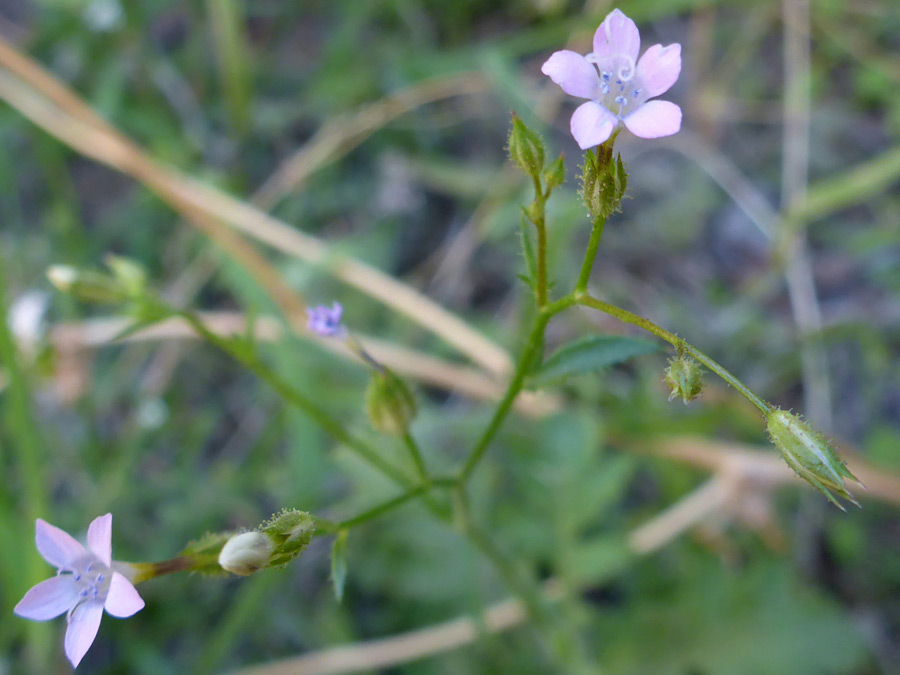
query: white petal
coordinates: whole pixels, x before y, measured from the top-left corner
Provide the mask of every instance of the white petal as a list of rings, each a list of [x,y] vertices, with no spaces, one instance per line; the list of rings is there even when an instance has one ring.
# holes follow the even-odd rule
[[[619,10],[616,9],[609,13],[594,35],[593,42],[593,53],[599,60],[621,56],[627,57],[633,65],[637,59],[640,46],[640,35],[635,23]]]
[[[111,565],[111,557],[112,515],[109,513],[93,520],[89,527],[87,537],[89,549],[108,567]]]
[[[679,106],[669,101],[652,100],[641,106],[623,120],[627,128],[635,135],[646,139],[658,138],[675,134],[681,129],[682,112]]]
[[[541,66],[542,73],[548,76],[568,94],[576,97],[590,99],[594,97],[600,82],[597,70],[583,55],[567,50],[561,50],[553,53],[549,59]]]
[[[142,609],[146,605],[135,588],[124,576],[117,572],[113,572],[108,593],[105,604],[105,608],[108,613],[118,618],[125,618],[131,616]]]
[[[41,519],[37,519],[35,531],[35,541],[37,549],[47,562],[60,569],[69,569],[72,562],[85,555],[86,551],[81,544],[67,533]]]
[[[83,603],[77,607],[70,616],[65,638],[65,652],[73,667],[77,667],[96,637],[104,609],[102,603],[92,601]]]
[[[678,79],[681,68],[681,45],[676,43],[664,47],[660,44],[653,45],[643,54],[637,64],[636,72],[638,78],[645,90],[645,98],[653,98],[666,92]]]
[[[49,620],[63,614],[76,604],[78,600],[78,589],[71,575],[59,575],[41,582],[30,589],[14,609],[14,613],[24,618],[39,621]]]
[[[617,123],[616,118],[602,106],[590,100],[578,107],[573,114],[570,123],[570,131],[581,149],[585,150],[599,145],[608,139]]]

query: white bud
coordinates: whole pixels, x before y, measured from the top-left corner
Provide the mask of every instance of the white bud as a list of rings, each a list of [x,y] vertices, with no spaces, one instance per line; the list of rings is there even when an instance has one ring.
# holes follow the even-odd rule
[[[259,532],[253,531],[234,535],[226,542],[221,551],[218,558],[219,565],[224,569],[235,574],[245,576],[252,574],[267,565],[274,550],[274,543],[268,536]]]
[[[52,265],[47,271],[47,276],[51,283],[59,290],[65,292],[69,291],[77,278],[77,270],[71,266],[65,265]]]

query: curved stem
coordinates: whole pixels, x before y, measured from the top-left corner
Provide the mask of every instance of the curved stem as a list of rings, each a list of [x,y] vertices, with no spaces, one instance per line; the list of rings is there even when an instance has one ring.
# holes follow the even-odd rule
[[[595,309],[615,317],[624,322],[637,326],[650,333],[670,343],[680,352],[688,353],[705,366],[737,390],[765,415],[770,412],[771,406],[754,393],[735,376],[707,355],[686,341],[645,318],[614,305],[602,301],[587,295],[579,295],[578,300],[579,304]]]

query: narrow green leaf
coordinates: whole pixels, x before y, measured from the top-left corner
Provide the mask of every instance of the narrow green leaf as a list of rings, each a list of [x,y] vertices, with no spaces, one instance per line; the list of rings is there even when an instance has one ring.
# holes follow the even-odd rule
[[[348,530],[342,530],[336,537],[333,544],[331,563],[331,579],[335,595],[338,602],[342,601],[347,573],[348,568],[347,557],[347,542]]]
[[[659,349],[657,344],[646,339],[615,336],[593,336],[574,341],[560,348],[544,362],[543,366],[535,375],[532,384],[549,382],[573,374],[581,374],[618,364],[637,356],[653,352]]]

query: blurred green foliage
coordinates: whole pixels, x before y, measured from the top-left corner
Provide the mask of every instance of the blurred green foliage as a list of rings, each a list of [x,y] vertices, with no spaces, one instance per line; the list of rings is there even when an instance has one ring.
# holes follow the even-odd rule
[[[549,203],[550,275],[570,288],[589,227],[573,178],[579,154],[567,131],[568,108],[550,117],[533,109],[544,84],[539,63],[573,36],[585,42],[610,5],[559,0],[311,0],[305,1],[25,0],[0,3],[3,34],[75,88],[97,111],[161,160],[246,197],[325,123],[423,78],[471,70],[487,77],[490,93],[432,104],[399,118],[279,200],[275,214],[416,285],[513,350],[530,302],[516,230],[528,187],[503,171],[510,108],[543,130],[550,157],[565,149],[570,178]],[[558,355],[553,377],[565,411],[542,420],[518,417],[505,426],[475,480],[472,508],[503,550],[532,575],[559,577],[568,593],[562,609],[572,652],[614,674],[878,673],[900,671],[900,550],[896,507],[871,502],[845,516],[811,493],[786,490],[775,502],[787,547],[773,551],[755,533],[726,524],[716,537],[682,538],[647,559],[626,552],[627,533],[701,484],[701,473],[640,452],[660,437],[685,434],[765,444],[757,414],[719,386],[688,407],[666,402],[664,353],[644,353],[644,344],[609,336],[634,359],[588,352],[598,369],[578,375]],[[0,673],[62,672],[61,621],[41,626],[16,619],[10,610],[28,587],[51,572],[33,551],[33,520],[37,515],[76,534],[98,513],[114,512],[114,556],[126,560],[165,560],[203,532],[253,525],[284,506],[342,519],[394,495],[393,488],[255,379],[206,345],[148,343],[67,354],[18,350],[0,320]],[[140,586],[148,606],[129,621],[105,621],[83,667],[87,673],[218,673],[335,644],[393,634],[473,611],[509,593],[466,541],[412,504],[348,537],[343,603],[335,602],[329,579],[330,541],[316,540],[293,566],[245,580],[171,576]],[[800,347],[777,260],[755,228],[685,147],[623,140],[631,197],[608,225],[593,281],[607,298],[641,311],[714,355],[765,397],[787,408],[802,406]],[[73,153],[0,105],[0,304],[6,311],[32,289],[50,293],[43,271],[54,262],[94,268],[108,251],[139,259],[159,289],[212,262],[215,275],[190,302],[196,308],[272,313],[273,307],[250,276],[183,223],[144,188]],[[896,179],[883,167],[863,200],[857,190],[816,217],[807,230],[827,329],[813,338],[826,346],[835,396],[833,431],[883,467],[900,468],[900,243]],[[763,0],[738,5],[710,0],[633,0],[619,5],[641,25],[645,42],[683,42],[687,69],[671,96],[685,108],[686,127],[741,168],[764,197],[778,195],[781,153],[780,3]],[[900,11],[893,0],[813,2],[812,188],[900,145]],[[404,462],[404,449],[369,431],[362,411],[366,372],[304,341],[288,339],[263,348],[265,356],[291,382]],[[396,673],[547,673],[559,668],[550,649],[527,627],[396,669]],[[341,299],[351,327],[450,358],[448,348],[415,326],[308,266],[272,255],[280,274],[312,301]],[[455,467],[490,416],[491,406],[423,388],[414,431],[435,470]],[[576,313],[550,330],[547,353],[599,329],[592,317]],[[440,262],[480,206],[478,221],[465,231],[481,244],[457,267]],[[48,322],[84,319],[95,311],[53,294]]]

